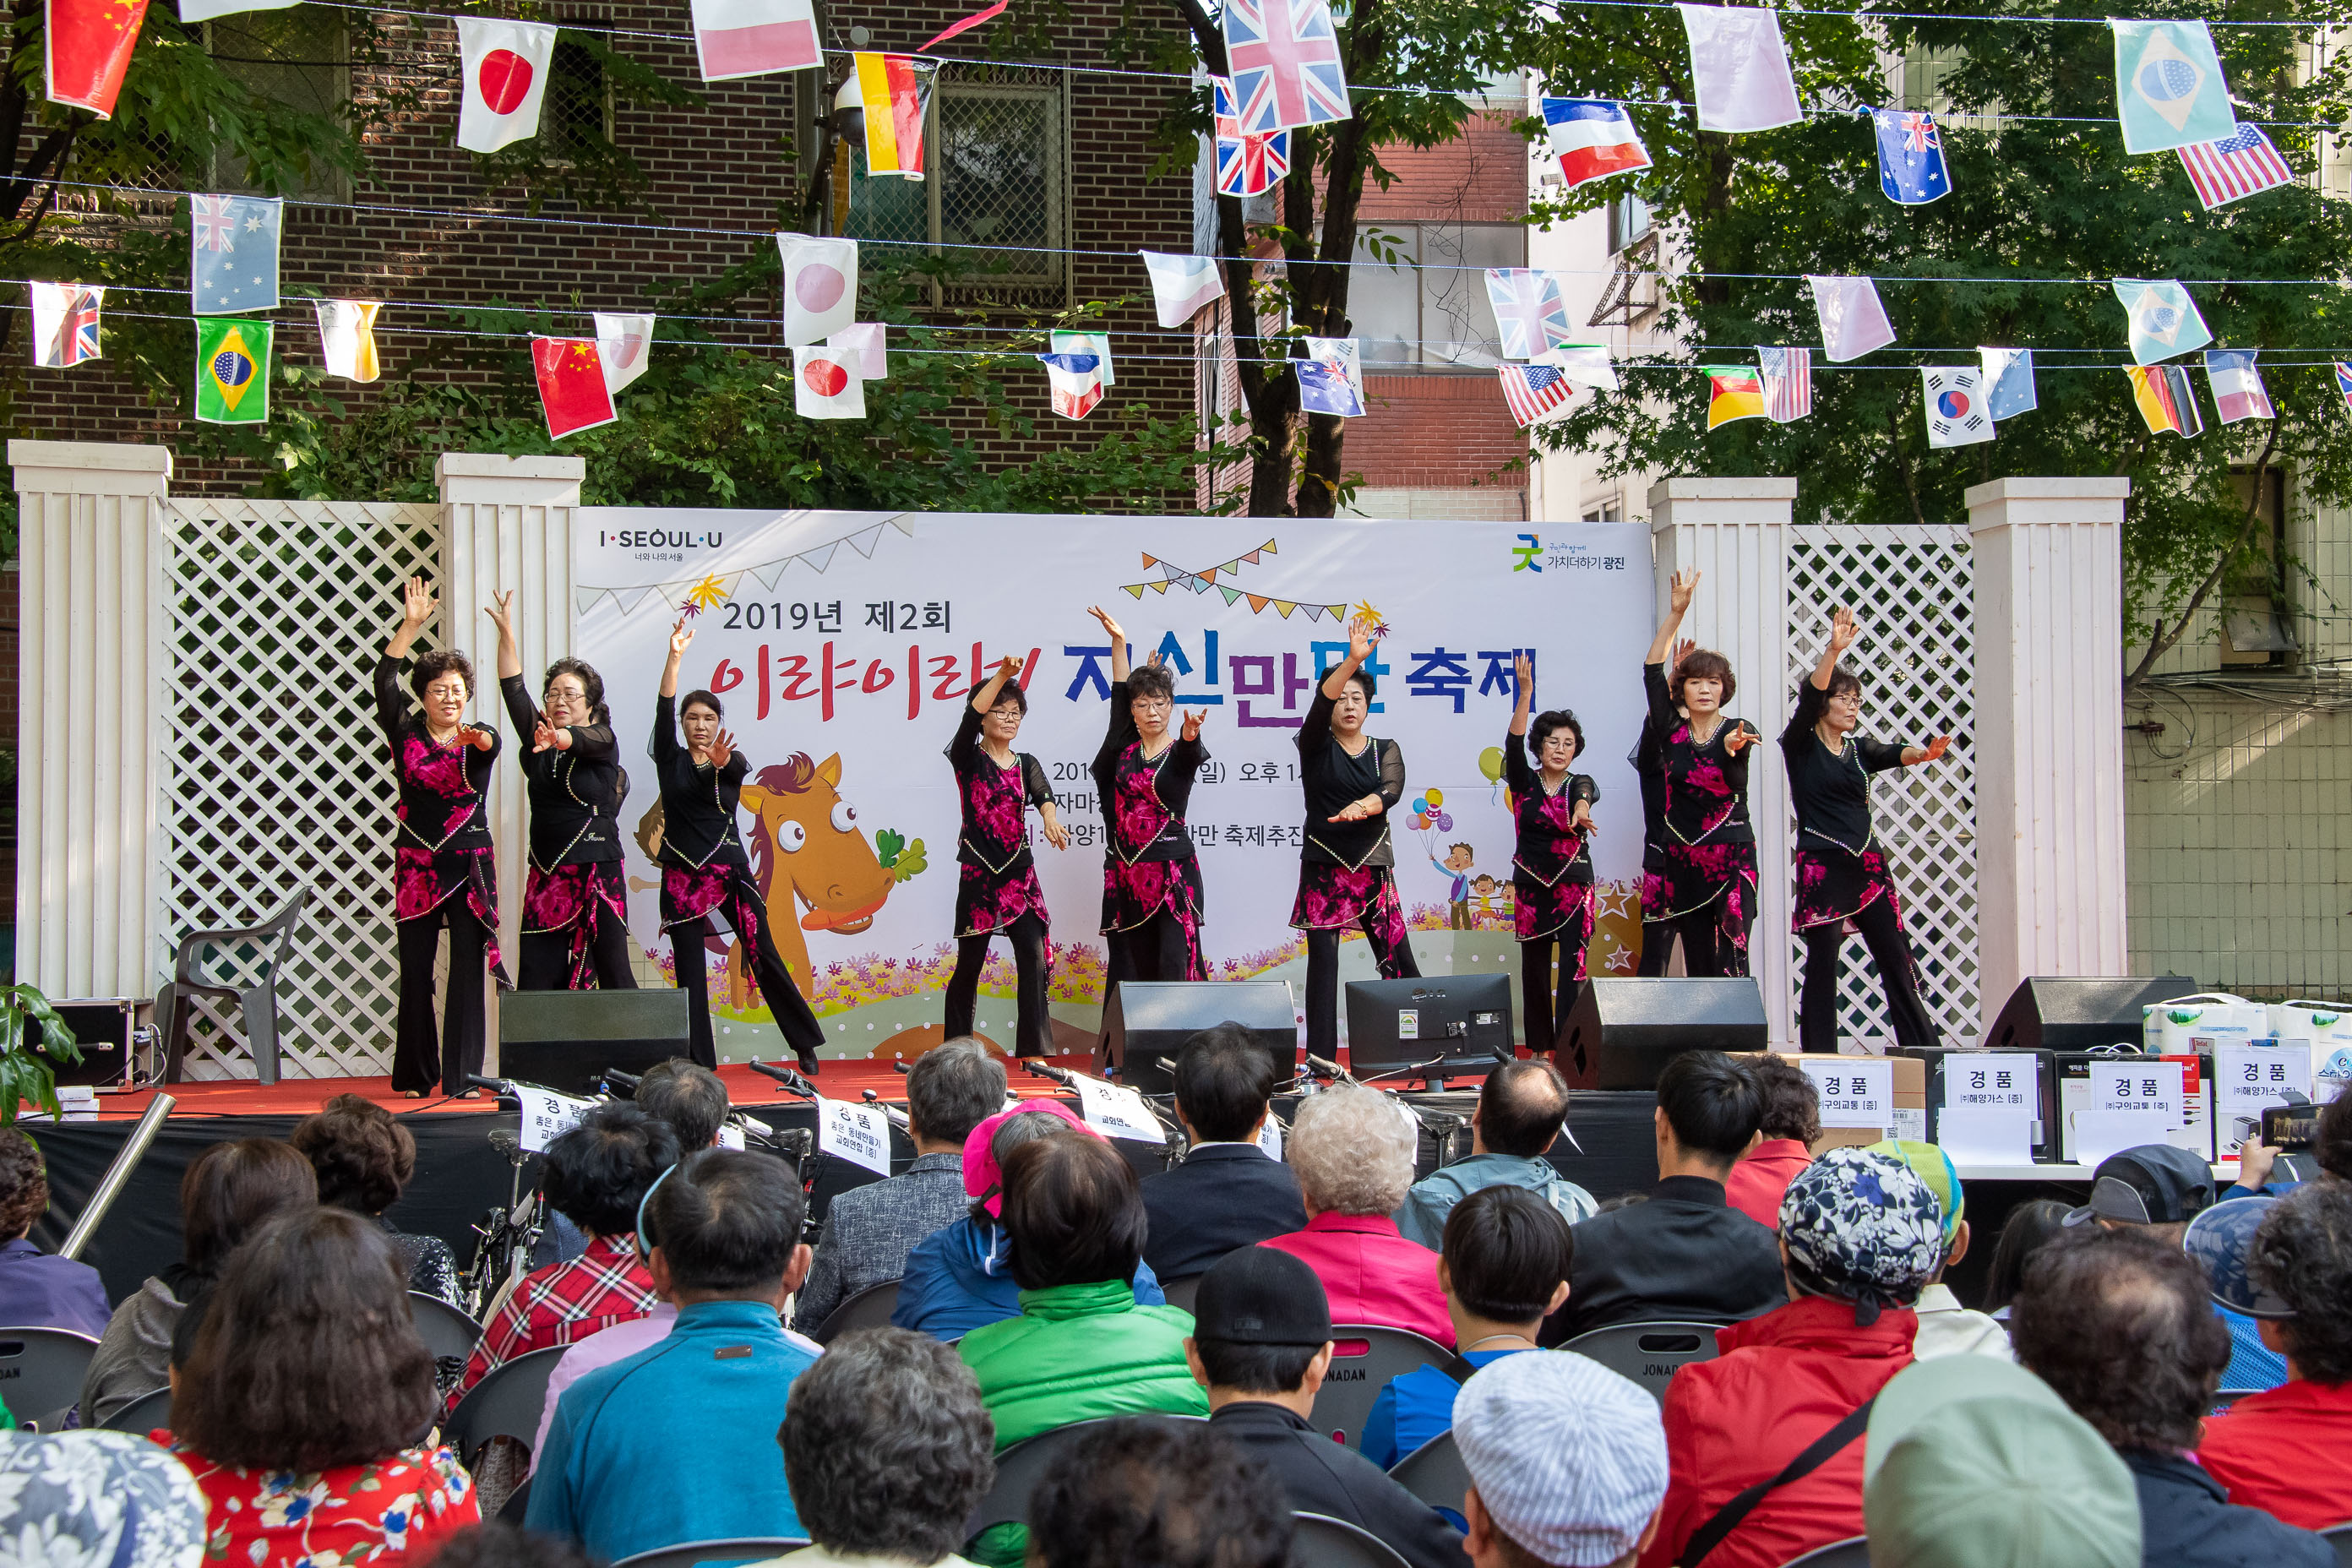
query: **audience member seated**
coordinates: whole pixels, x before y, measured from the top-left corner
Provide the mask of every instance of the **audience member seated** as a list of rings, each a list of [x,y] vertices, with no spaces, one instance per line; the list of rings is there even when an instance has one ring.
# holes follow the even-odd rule
[[[1631,1568],[1654,1535],[1669,1479],[1667,1448],[1656,1401],[1638,1384],[1580,1354],[1517,1356],[1483,1368],[1465,1384],[1454,1412],[1454,1436],[1470,1483],[1465,1498],[1468,1553],[1476,1568]]]
[[[1648,1201],[1601,1214],[1576,1226],[1570,1299],[1547,1324],[1543,1342],[1552,1345],[1591,1330],[1620,1322],[1664,1320],[1727,1323],[1769,1311],[1788,1299],[1772,1232],[1727,1205],[1725,1182],[1738,1157],[1756,1139],[1762,1100],[1750,1072],[1720,1051],[1687,1051],[1671,1058],[1659,1074],[1654,1122],[1659,1180]]]
[[[430,1568],[606,1568],[602,1560],[591,1557],[576,1544],[493,1520],[451,1536],[432,1561]]]
[[[2012,1311],[2011,1335],[2020,1363],[2041,1377],[2109,1442],[2134,1473],[2140,1510],[2145,1568],[2327,1568],[2336,1560],[2328,1543],[2255,1509],[2231,1505],[2222,1483],[2199,1466],[2191,1452],[2230,1355],[2229,1334],[2209,1308],[2203,1270],[2175,1243],[2168,1243],[2146,1224],[2082,1229],[2042,1248],[2032,1259]]]
[[[1897,1139],[1869,1145],[1869,1151],[1904,1161],[1923,1180],[1937,1197],[1942,1218],[1942,1260],[1914,1306],[1919,1327],[1914,1344],[1915,1359],[1925,1360],[1953,1354],[1976,1354],[2011,1359],[2006,1331],[1985,1313],[1963,1307],[1952,1289],[1942,1282],[1945,1274],[1968,1253],[1971,1229],[1965,1216],[1965,1195],[1954,1163],[1939,1146],[1914,1140]]]
[[[1059,1100],[1038,1100],[989,1117],[974,1127],[964,1145],[962,1185],[971,1203],[961,1216],[918,1242],[908,1253],[891,1322],[951,1342],[976,1328],[1020,1316],[1020,1289],[1009,1264],[1009,1244],[1000,1222],[1003,1170],[1013,1151],[1024,1143],[1066,1133],[1098,1138],[1072,1108]],[[1165,1305],[1165,1297],[1148,1265],[1138,1264],[1132,1295],[1137,1305]]]
[[[1790,1181],[1811,1161],[1811,1144],[1821,1136],[1818,1089],[1810,1076],[1781,1057],[1769,1053],[1744,1058],[1744,1064],[1756,1083],[1763,1102],[1759,1142],[1737,1162],[1726,1181],[1727,1200],[1732,1207],[1767,1226],[1777,1226],[1780,1202]]]
[[[1542,1321],[1566,1300],[1572,1247],[1571,1229],[1554,1206],[1524,1187],[1496,1185],[1473,1194],[1453,1208],[1444,1233],[1439,1275],[1446,1298],[1460,1363],[1446,1368],[1426,1364],[1392,1379],[1381,1392],[1365,1424],[1360,1447],[1383,1470],[1448,1428],[1461,1380],[1503,1356],[1535,1350]]]
[[[69,1431],[47,1434],[0,1431],[0,1560],[14,1568],[87,1565],[90,1568],[193,1568],[203,1560],[206,1536],[205,1496],[181,1459],[141,1436],[111,1431]]]
[[[2026,1564],[2063,1568],[2138,1568],[2142,1556],[2139,1509],[2132,1474],[2104,1439],[2040,1379],[2006,1361],[1948,1357],[1913,1365],[1888,1381],[1873,1404],[1865,1438],[1864,1508],[1872,1568],[2008,1568]]]
[[[1439,1247],[1451,1209],[1468,1194],[1491,1186],[1507,1185],[1534,1192],[1571,1225],[1593,1215],[1596,1202],[1586,1189],[1563,1178],[1545,1156],[1564,1126],[1570,1096],[1565,1080],[1550,1062],[1540,1058],[1502,1064],[1488,1073],[1471,1120],[1472,1156],[1442,1168],[1412,1186],[1395,1218],[1404,1237],[1433,1250]]]
[[[994,1424],[997,1449],[1077,1421],[1148,1412],[1205,1416],[1207,1403],[1190,1375],[1183,1343],[1192,1319],[1179,1308],[1139,1305],[1133,1290],[1147,1221],[1133,1172],[1123,1156],[1100,1139],[1065,1131],[1013,1148],[1003,1170],[1002,1218],[1011,1272],[1019,1288],[1020,1316],[978,1328],[962,1337],[959,1352],[974,1373]],[[1023,1527],[1008,1524],[984,1533],[976,1557],[990,1563],[1018,1563],[1023,1552]]]
[[[1212,1430],[1230,1437],[1278,1478],[1293,1510],[1340,1519],[1372,1533],[1417,1568],[1462,1568],[1461,1537],[1435,1510],[1388,1478],[1375,1461],[1330,1439],[1310,1423],[1312,1408],[1334,1352],[1331,1320],[1323,1290],[1312,1269],[1298,1258],[1270,1247],[1252,1247],[1231,1253],[1202,1276],[1195,1300],[1195,1334],[1184,1342],[1192,1375],[1207,1392]]]
[[[1192,1036],[1176,1058],[1173,1083],[1175,1113],[1192,1144],[1181,1163],[1145,1178],[1140,1185],[1150,1226],[1144,1258],[1162,1281],[1198,1276],[1228,1252],[1303,1227],[1307,1220],[1292,1168],[1265,1155],[1255,1142],[1270,1110],[1270,1098],[1282,1075],[1273,1058],[1239,1025],[1227,1021]]]
[[[2207,1417],[2197,1453],[2206,1471],[2227,1489],[2231,1501],[2263,1510],[2290,1524],[2317,1531],[2352,1521],[2352,1475],[2340,1460],[2352,1447],[2352,1187],[2326,1180],[2300,1186],[2267,1208],[2251,1239],[2250,1256],[2211,1270],[2214,1294],[2258,1320],[2263,1342],[2284,1357],[2287,1379],[2281,1386],[2239,1398],[2224,1414]],[[2194,1237],[2208,1215],[2200,1215],[2189,1233]],[[2241,1206],[2220,1205],[2215,1214]]]
[[[111,1313],[99,1273],[84,1263],[44,1253],[27,1238],[30,1229],[47,1214],[50,1197],[43,1158],[33,1142],[15,1127],[0,1128],[0,1327],[55,1327],[97,1338],[107,1330]]]
[[[488,1325],[458,1383],[451,1405],[498,1365],[532,1351],[576,1342],[622,1321],[645,1317],[657,1305],[654,1279],[637,1256],[634,1233],[641,1203],[656,1180],[678,1162],[677,1140],[671,1127],[630,1103],[604,1103],[585,1113],[579,1124],[552,1140],[547,1151],[543,1191],[549,1206],[571,1217],[588,1239],[581,1256],[530,1271]]]
[[[1718,1330],[1719,1358],[1683,1366],[1668,1385],[1663,1406],[1672,1477],[1658,1533],[1642,1555],[1643,1568],[1705,1560],[1707,1568],[1778,1568],[1815,1548],[1863,1533],[1863,1409],[1891,1377],[1912,1362],[1916,1322],[1912,1305],[1942,1260],[1941,1215],[1934,1194],[1907,1164],[1881,1154],[1843,1147],[1826,1152],[1795,1177],[1782,1197],[1779,1248],[1785,1268],[1786,1304],[1763,1316]],[[1792,1461],[1832,1432],[1841,1440],[1818,1464],[1796,1477],[1782,1476]],[[1737,1501],[1750,1486],[1780,1480],[1742,1511]]]
[[[829,1205],[808,1280],[795,1301],[795,1325],[804,1332],[814,1332],[845,1300],[876,1285],[901,1279],[911,1248],[926,1237],[955,1222],[966,1210],[961,1153],[974,1126],[1003,1110],[1007,1081],[1004,1068],[980,1042],[966,1038],[948,1042],[919,1057],[907,1076],[908,1131],[917,1156],[898,1175],[837,1193]]]
[[[2003,1222],[1987,1273],[1985,1294],[1986,1311],[1997,1321],[2006,1324],[2012,1301],[2022,1284],[2024,1268],[2038,1248],[2064,1233],[2064,1219],[2072,1206],[2053,1198],[2032,1199],[2012,1208]]]
[[[250,1139],[210,1145],[189,1165],[180,1185],[182,1261],[146,1279],[114,1312],[89,1363],[78,1403],[83,1426],[99,1426],[132,1401],[168,1384],[173,1330],[188,1301],[211,1287],[228,1255],[267,1219],[286,1210],[311,1208],[317,1205],[317,1183],[311,1165],[288,1143],[275,1140]]]
[[[1119,1422],[1077,1453],[1066,1468],[1045,1479],[1033,1496],[1029,1513],[1034,1534],[1030,1562],[1041,1568],[1287,1568],[1294,1531],[1292,1515],[1277,1479],[1207,1424],[1140,1419]]]
[[[681,1156],[715,1146],[731,1106],[728,1090],[716,1072],[686,1058],[668,1058],[651,1065],[643,1074],[632,1096],[632,1102],[648,1116],[668,1123],[678,1141]]]
[[[310,1161],[317,1176],[320,1203],[370,1217],[383,1226],[406,1261],[409,1288],[457,1305],[460,1292],[457,1268],[450,1245],[439,1237],[401,1233],[382,1217],[412,1179],[416,1161],[414,1136],[391,1112],[359,1094],[346,1093],[331,1097],[321,1110],[298,1123],[289,1142]]]
[[[1434,1252],[1402,1237],[1391,1216],[1402,1202],[1412,1182],[1419,1137],[1400,1112],[1402,1102],[1371,1089],[1342,1086],[1305,1099],[1295,1111],[1287,1153],[1304,1198],[1306,1228],[1272,1238],[1262,1244],[1291,1253],[1308,1264],[1322,1282],[1334,1322],[1395,1327],[1418,1332],[1451,1349],[1454,1342]]]
[[[310,1568],[320,1563],[423,1564],[433,1560],[443,1538],[479,1521],[473,1484],[449,1448],[413,1447],[426,1430],[438,1403],[433,1357],[411,1322],[404,1257],[378,1224],[339,1208],[302,1207],[266,1223],[226,1261],[184,1362],[173,1379],[173,1445],[207,1498],[207,1560],[250,1568]]]
[[[2352,1096],[2338,1094],[2320,1109],[2313,1148],[2313,1158],[2324,1173],[2339,1180],[2352,1181]]]
[[[816,1358],[787,1337],[780,1315],[809,1266],[810,1250],[800,1239],[804,1198],[791,1166],[766,1154],[711,1149],[691,1157],[656,1184],[645,1205],[648,1268],[656,1288],[680,1309],[670,1334],[642,1352],[583,1376],[562,1397],[532,1482],[526,1523],[613,1559],[692,1541],[803,1535],[775,1443],[793,1383]]]
[[[2252,1282],[2249,1266],[2257,1230],[2280,1200],[2264,1194],[2214,1204],[2196,1215],[2182,1231],[2182,1247],[2207,1269],[2213,1311],[2231,1333],[2231,1355],[2221,1380],[2224,1398],[2278,1388],[2290,1377],[2286,1361],[2260,1329],[2264,1311],[2252,1310],[2254,1305],[2276,1306],[2275,1298],[2267,1298]]]
[[[950,1348],[926,1335],[885,1327],[846,1333],[793,1384],[780,1437],[785,1473],[803,1529],[814,1544],[771,1562],[767,1568],[971,1568],[956,1552],[968,1520],[993,1482],[993,1426],[973,1376]]]

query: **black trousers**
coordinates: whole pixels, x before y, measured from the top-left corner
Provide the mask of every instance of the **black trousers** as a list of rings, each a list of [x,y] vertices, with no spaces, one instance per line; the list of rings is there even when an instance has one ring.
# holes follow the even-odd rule
[[[523,932],[520,938],[518,989],[530,991],[570,989],[572,935],[569,931]],[[589,945],[597,990],[636,989],[637,984],[631,963],[630,940],[625,923],[602,913],[595,918],[595,931]]]
[[[1010,941],[1016,968],[1016,1055],[1024,1058],[1051,1055],[1052,1031],[1046,994],[1045,948],[1046,928],[1036,913],[1024,913],[1000,932],[981,932],[959,938],[957,962],[946,989],[943,1022],[945,1038],[953,1039],[972,1035],[978,989],[992,935],[1003,934]]]
[[[1531,1053],[1556,1049],[1559,1037],[1580,994],[1581,983],[1575,978],[1576,954],[1570,945],[1579,933],[1573,923],[1552,932],[1521,941],[1522,975],[1522,1017],[1526,1044]],[[1558,963],[1556,1002],[1553,980],[1554,953]]]
[[[437,1085],[445,1095],[462,1092],[467,1076],[481,1073],[486,1047],[484,990],[489,933],[474,913],[461,889],[432,914],[397,922],[399,995],[393,1087],[397,1092],[429,1091]],[[450,932],[450,957],[442,1020],[437,1031],[434,1016],[435,967],[441,930],[445,922]]]
[[[1738,974],[1736,948],[1723,940],[1716,905],[1711,904],[1664,921],[1643,922],[1643,945],[1637,973],[1644,977],[1663,977],[1666,973],[1675,939],[1682,941],[1685,976],[1717,977]]]
[[[822,1028],[779,954],[764,919],[753,914],[751,931],[737,931],[753,965],[753,976],[781,1033],[793,1049],[802,1071],[815,1069],[817,1047],[823,1040]],[[689,1053],[696,1063],[714,1069],[718,1064],[709,1007],[707,940],[712,929],[708,914],[669,927],[680,985],[688,994]]]
[[[1906,1047],[1932,1047],[1939,1043],[1939,1030],[1919,994],[1915,961],[1895,911],[1887,898],[1875,899],[1853,919],[1879,972],[1897,1045]],[[1801,995],[1799,1035],[1802,1051],[1833,1053],[1838,1049],[1837,1002],[1844,922],[1829,921],[1804,930],[1805,965]]]
[[[1162,910],[1140,925],[1125,931],[1106,932],[1108,982],[1112,987],[1127,978],[1145,982],[1190,980],[1188,946],[1183,930],[1173,917]]]
[[[1307,1050],[1327,1060],[1335,1059],[1338,1047],[1339,950],[1341,933],[1338,928],[1307,930]],[[1391,979],[1418,977],[1420,973],[1408,937],[1391,945],[1377,935],[1368,919],[1364,926],[1381,976]]]

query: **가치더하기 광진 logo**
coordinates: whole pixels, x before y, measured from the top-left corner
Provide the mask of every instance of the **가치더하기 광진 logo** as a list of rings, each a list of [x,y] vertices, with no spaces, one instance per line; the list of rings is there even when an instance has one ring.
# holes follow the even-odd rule
[[[1512,558],[1511,573],[1558,571],[1580,572],[1597,571],[1620,572],[1626,570],[1626,557],[1622,554],[1610,554],[1591,544],[1562,540],[1546,541],[1535,533],[1522,532],[1516,535],[1510,548]]]

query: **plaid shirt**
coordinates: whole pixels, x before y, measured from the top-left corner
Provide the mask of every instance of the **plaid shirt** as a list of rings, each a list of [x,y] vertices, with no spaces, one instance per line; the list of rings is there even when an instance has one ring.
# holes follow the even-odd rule
[[[614,1324],[647,1315],[657,1302],[649,1274],[636,1258],[632,1236],[597,1236],[580,1257],[537,1270],[527,1276],[484,1332],[451,1398],[452,1405],[503,1362],[545,1347],[572,1344]]]

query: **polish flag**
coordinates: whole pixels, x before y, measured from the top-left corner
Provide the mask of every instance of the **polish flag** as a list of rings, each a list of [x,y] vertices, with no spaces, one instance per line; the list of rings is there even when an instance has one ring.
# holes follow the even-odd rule
[[[815,26],[813,0],[690,0],[700,77],[709,81],[808,68],[823,64]]]
[[[461,46],[464,92],[457,143],[475,153],[492,153],[510,143],[536,136],[558,28],[549,25],[504,19],[463,17],[457,22]]]
[[[534,369],[551,437],[559,438],[615,421],[617,415],[595,341],[533,338],[531,347]]]
[[[809,419],[846,419],[866,417],[864,383],[854,357],[823,345],[794,346],[793,351],[796,414]]]

